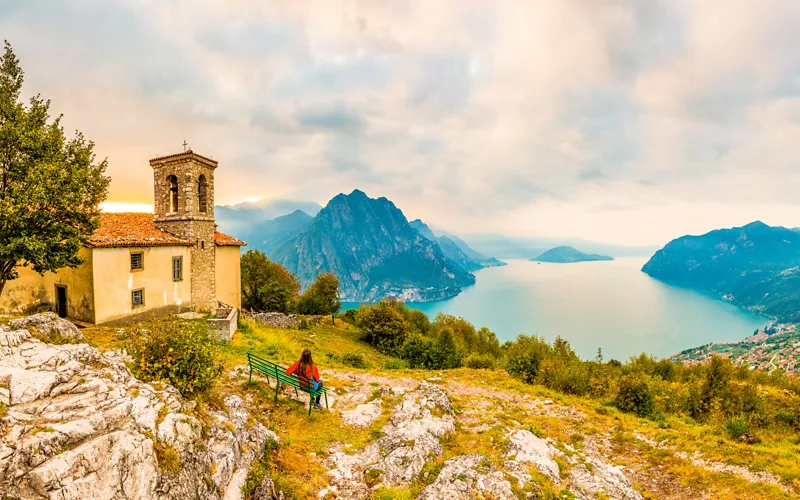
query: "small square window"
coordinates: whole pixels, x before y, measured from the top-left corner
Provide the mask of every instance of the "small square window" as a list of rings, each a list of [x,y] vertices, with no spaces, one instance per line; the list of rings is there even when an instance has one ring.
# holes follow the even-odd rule
[[[144,296],[143,289],[133,290],[131,296],[132,303],[132,307],[139,307],[144,306]]]
[[[177,257],[173,257],[172,261],[172,265],[173,281],[180,281],[183,279],[182,274],[182,256]]]
[[[143,253],[138,252],[136,253],[131,253],[130,256],[131,270],[139,270],[143,269]]]

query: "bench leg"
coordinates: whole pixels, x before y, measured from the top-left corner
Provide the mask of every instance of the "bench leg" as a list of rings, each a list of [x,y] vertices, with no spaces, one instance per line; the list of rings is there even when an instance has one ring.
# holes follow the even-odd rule
[[[324,393],[326,405],[326,409],[329,409],[327,397],[327,392]]]
[[[251,383],[252,377],[252,366],[250,366],[249,376],[248,380],[248,384]]]
[[[308,415],[310,418],[312,410],[312,406],[313,396],[310,396],[309,403]]]
[[[296,396],[299,397],[299,394],[297,388],[295,388]]]
[[[280,382],[278,381],[276,381],[276,388],[274,401],[277,403],[279,389],[280,387]]]

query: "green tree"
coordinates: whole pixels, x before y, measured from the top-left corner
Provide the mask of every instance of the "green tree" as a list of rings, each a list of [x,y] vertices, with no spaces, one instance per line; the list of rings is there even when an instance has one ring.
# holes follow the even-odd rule
[[[4,54],[0,58],[0,215],[0,295],[7,282],[18,277],[18,266],[28,266],[38,273],[57,270],[64,267],[75,267],[82,263],[77,253],[99,225],[99,204],[106,198],[110,179],[104,175],[108,161],[96,162],[93,142],[86,140],[79,131],[69,140],[60,124],[61,116],[51,120],[49,113],[50,100],[44,100],[38,95],[31,98],[27,107],[20,99],[24,73],[9,43],[5,42]]]
[[[264,253],[257,250],[250,250],[241,257],[241,272],[242,304],[243,308],[265,311],[287,312],[291,306],[300,289],[300,284],[296,277],[280,265],[270,260]]]
[[[435,369],[449,369],[458,368],[461,364],[461,360],[452,329],[445,327],[439,333],[434,346]]]
[[[301,296],[298,301],[297,310],[302,314],[317,314],[324,315],[331,314],[332,322],[335,326],[335,315],[341,307],[341,303],[338,299],[338,292],[339,282],[337,277],[333,273],[323,272],[317,276],[316,280]]]
[[[366,335],[366,341],[374,346],[382,353],[393,355],[398,355],[409,334],[409,327],[404,317],[387,301],[383,301],[377,304],[369,306],[361,306],[357,314],[357,322]]]

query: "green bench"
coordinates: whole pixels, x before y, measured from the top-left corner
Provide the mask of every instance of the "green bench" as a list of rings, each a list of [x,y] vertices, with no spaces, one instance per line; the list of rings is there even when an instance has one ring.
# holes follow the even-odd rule
[[[315,391],[312,387],[302,385],[300,380],[295,374],[289,375],[286,374],[286,368],[278,364],[248,352],[247,356],[250,372],[248,382],[252,381],[252,373],[255,371],[267,377],[268,383],[271,377],[276,380],[275,401],[276,403],[281,384],[291,387],[295,389],[295,393],[299,396],[298,390],[309,394],[309,404],[308,415],[311,416],[313,401],[317,395],[324,395],[326,406],[328,409],[327,391],[327,387],[321,387]]]

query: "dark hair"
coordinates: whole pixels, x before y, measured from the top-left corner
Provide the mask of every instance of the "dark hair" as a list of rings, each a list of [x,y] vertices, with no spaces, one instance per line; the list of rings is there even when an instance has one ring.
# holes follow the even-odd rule
[[[302,374],[305,378],[306,374],[306,367],[308,366],[313,367],[314,365],[310,349],[306,348],[302,351],[300,358],[298,362],[298,372]]]

